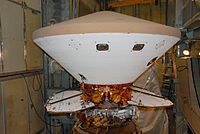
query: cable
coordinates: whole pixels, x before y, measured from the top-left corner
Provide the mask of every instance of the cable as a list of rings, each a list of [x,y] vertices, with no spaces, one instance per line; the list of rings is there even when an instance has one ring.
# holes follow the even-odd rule
[[[34,91],[38,91],[42,88],[40,88],[40,84],[38,81],[39,87],[39,88],[36,89],[35,86],[35,80],[37,76],[37,74],[33,73],[32,88]]]
[[[32,86],[33,91],[38,92],[40,91],[42,101],[43,101],[44,104],[45,102],[45,101],[42,89],[42,79],[39,71],[32,72],[33,75]],[[37,81],[36,85],[37,83],[39,86],[36,90],[35,85],[35,78]]]
[[[32,87],[34,91],[38,91],[42,89],[42,80],[39,72],[34,72],[32,73],[34,77],[33,78],[32,83]],[[39,86],[36,90],[35,86],[35,79],[36,79]]]
[[[27,80],[25,76],[22,74],[24,80],[26,85],[26,88],[28,92],[29,97],[31,104],[31,105],[33,108],[36,114],[41,121],[46,124],[50,126],[56,127],[60,127],[62,125],[53,125],[49,123],[41,117],[35,106],[33,102],[29,88],[29,85]]]
[[[37,77],[37,79],[39,86],[39,90],[40,88],[41,95],[43,102],[45,102],[44,93],[43,95],[42,86],[42,80],[40,72],[38,72],[36,71],[35,73]]]

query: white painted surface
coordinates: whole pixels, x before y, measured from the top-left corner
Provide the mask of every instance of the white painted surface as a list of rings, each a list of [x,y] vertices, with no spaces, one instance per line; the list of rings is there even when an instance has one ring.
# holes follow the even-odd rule
[[[163,96],[160,96],[160,99],[159,97],[155,97],[159,95],[157,95],[149,91],[137,88],[133,88],[135,91],[132,92],[132,96],[131,101],[128,102],[128,104],[135,105],[135,106],[150,107],[165,107],[172,106],[173,104],[170,100],[162,98],[161,97]],[[150,94],[152,95],[147,95]],[[152,96],[153,94],[154,96]]]
[[[56,94],[55,94],[47,101],[46,108],[47,112],[56,114],[57,113],[69,113],[87,109],[95,106],[95,104],[91,102],[86,102],[81,100],[80,96],[81,92],[79,91],[67,90]],[[153,96],[152,95],[157,95],[152,92],[149,91],[136,88],[132,88],[136,91],[132,91],[132,96],[131,101],[128,102],[128,104],[136,106],[149,107],[165,107],[172,106],[173,104],[172,102],[166,99],[161,98]],[[146,93],[151,94],[151,95],[143,94]],[[74,97],[73,97],[74,95],[78,95]],[[63,101],[60,101],[58,100],[62,100]],[[65,99],[66,100],[64,100],[61,99]],[[140,92],[145,92],[143,93]],[[70,98],[68,98],[69,96]],[[66,99],[67,97],[68,99]],[[136,92],[137,91],[139,92]]]
[[[78,111],[86,109],[94,106],[94,103],[90,102],[85,102],[80,99],[80,95],[75,97],[73,97],[69,99],[64,100],[56,103],[54,103],[52,102],[55,102],[65,98],[69,98],[68,97],[76,95],[81,93],[80,91],[76,91],[70,90],[72,91],[67,90],[65,91],[64,91],[60,93],[53,95],[47,103],[46,108],[47,112],[52,113],[69,113]],[[52,105],[49,103],[53,103]]]
[[[117,84],[128,83],[132,82],[148,68],[147,63],[156,57],[160,57],[179,40],[177,37],[162,35],[145,34],[135,33],[89,33],[87,34],[73,34],[42,37],[34,40],[41,48],[59,63],[72,75],[80,82],[82,81],[79,74],[83,75],[86,79],[84,82],[88,84],[99,84],[103,85],[108,84]],[[98,44],[104,44],[104,43],[109,45],[109,51],[97,51],[96,46]],[[144,48],[140,51],[132,51],[132,49],[135,44],[145,44]]]

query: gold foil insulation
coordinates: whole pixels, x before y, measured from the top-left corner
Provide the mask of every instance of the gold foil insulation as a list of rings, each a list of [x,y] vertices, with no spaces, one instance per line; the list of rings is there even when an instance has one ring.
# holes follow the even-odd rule
[[[132,91],[130,87],[131,84],[125,84],[107,85],[98,85],[86,84],[82,83],[81,85],[81,89],[83,93],[83,96],[82,94],[81,99],[86,101],[90,101],[101,106],[107,102],[107,103],[116,105],[117,103],[117,106],[121,106],[126,105],[129,100],[131,100],[131,95]]]

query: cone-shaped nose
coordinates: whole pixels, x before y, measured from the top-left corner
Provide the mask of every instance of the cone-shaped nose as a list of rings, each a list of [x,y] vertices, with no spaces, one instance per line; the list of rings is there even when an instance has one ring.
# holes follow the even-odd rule
[[[34,32],[33,36],[34,42],[53,58],[58,61],[61,65],[79,81],[89,84],[94,84],[105,85],[129,83],[133,81],[150,66],[152,62],[161,56],[179,40],[180,34],[179,30],[163,25],[113,12],[104,11],[92,14],[64,22],[40,29]]]

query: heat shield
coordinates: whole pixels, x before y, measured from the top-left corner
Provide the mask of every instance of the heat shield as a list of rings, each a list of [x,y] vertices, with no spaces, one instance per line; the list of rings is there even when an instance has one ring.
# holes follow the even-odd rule
[[[159,24],[114,12],[102,11],[71,20],[60,23],[40,29],[34,32],[33,37],[34,42],[63,67],[80,82],[83,82],[87,84],[92,84],[105,85],[131,83],[136,79],[156,60],[160,57],[180,39],[180,33],[178,29]]]

